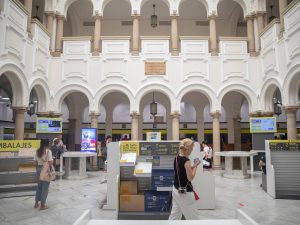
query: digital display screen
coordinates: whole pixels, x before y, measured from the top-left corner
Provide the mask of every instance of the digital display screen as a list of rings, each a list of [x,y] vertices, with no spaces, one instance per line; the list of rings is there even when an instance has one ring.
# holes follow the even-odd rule
[[[62,133],[62,124],[63,122],[62,118],[51,118],[41,117],[37,117],[36,126],[36,133]]]
[[[250,133],[272,133],[277,132],[276,119],[275,117],[252,117],[254,118],[250,118]]]
[[[81,137],[81,151],[84,152],[96,152],[97,134],[97,129],[95,128],[82,128]]]

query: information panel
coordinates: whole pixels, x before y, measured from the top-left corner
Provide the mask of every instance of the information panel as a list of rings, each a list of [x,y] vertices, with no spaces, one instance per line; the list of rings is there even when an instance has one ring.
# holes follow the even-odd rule
[[[36,126],[36,133],[62,133],[62,118],[53,118],[41,117],[37,117]]]
[[[276,118],[274,117],[254,117],[250,118],[250,133],[273,133],[277,132],[276,122]]]
[[[179,148],[179,142],[140,142],[140,155],[174,155],[178,154]]]
[[[292,140],[271,140],[270,139],[269,144],[270,151],[300,151],[300,141]]]
[[[81,151],[86,152],[96,152],[96,145],[97,133],[97,129],[95,128],[82,128],[81,141]]]

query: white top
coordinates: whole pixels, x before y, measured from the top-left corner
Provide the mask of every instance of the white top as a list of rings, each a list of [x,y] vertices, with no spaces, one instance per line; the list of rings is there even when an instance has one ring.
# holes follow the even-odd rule
[[[97,154],[96,153],[86,152],[81,152],[75,151],[77,152],[73,151],[74,152],[67,151],[69,152],[64,152],[62,156],[65,157],[84,157],[97,156]]]
[[[257,155],[257,152],[240,151],[239,151],[225,151],[221,152],[218,152],[214,153],[218,156],[237,157],[249,157],[255,155]]]
[[[37,161],[38,165],[44,165],[42,164],[46,161],[51,161],[53,160],[52,155],[52,151],[50,149],[46,149],[46,151],[44,155],[40,158],[36,155],[35,156],[35,160]],[[48,153],[48,158],[47,155],[47,151]]]
[[[212,157],[212,149],[210,147],[206,145],[203,150],[206,156],[207,155],[208,155],[208,159],[211,159]]]

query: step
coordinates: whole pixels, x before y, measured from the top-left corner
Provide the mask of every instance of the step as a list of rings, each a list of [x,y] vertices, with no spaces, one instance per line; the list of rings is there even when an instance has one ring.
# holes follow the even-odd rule
[[[16,184],[4,185],[0,185],[0,193],[16,192],[23,191],[29,191],[34,190],[35,192],[37,185],[37,183],[30,183],[26,184]]]

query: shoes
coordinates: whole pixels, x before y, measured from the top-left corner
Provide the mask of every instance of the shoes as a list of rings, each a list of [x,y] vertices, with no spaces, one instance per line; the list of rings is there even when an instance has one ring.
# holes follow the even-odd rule
[[[47,205],[41,205],[40,210],[45,210],[49,208]]]
[[[38,208],[39,206],[38,202],[36,202],[34,206],[34,208]]]

